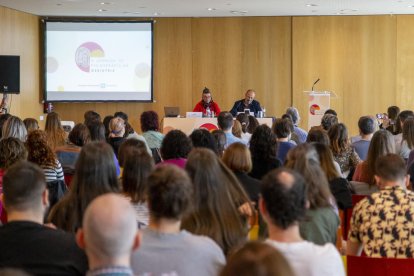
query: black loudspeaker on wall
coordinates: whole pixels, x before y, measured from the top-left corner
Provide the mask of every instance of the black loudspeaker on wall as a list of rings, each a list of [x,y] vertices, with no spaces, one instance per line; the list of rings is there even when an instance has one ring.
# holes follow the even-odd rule
[[[13,93],[20,94],[20,56],[0,55],[0,93]]]

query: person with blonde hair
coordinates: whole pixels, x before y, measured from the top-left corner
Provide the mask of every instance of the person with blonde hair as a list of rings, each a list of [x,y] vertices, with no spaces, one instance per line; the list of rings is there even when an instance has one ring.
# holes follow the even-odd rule
[[[27,131],[25,126],[23,122],[20,118],[15,116],[10,116],[5,122],[2,128],[2,138],[14,137],[19,139],[20,141],[25,142],[27,138]]]
[[[127,139],[124,137],[125,131],[125,122],[122,118],[118,117],[114,117],[110,122],[109,125],[110,133],[108,138],[108,142],[111,146],[116,156],[118,157],[118,152],[120,145]]]
[[[46,133],[48,138],[48,142],[53,151],[54,150],[59,146],[62,146],[66,144],[67,134],[63,129],[59,115],[55,112],[51,112],[46,116],[45,131]]]

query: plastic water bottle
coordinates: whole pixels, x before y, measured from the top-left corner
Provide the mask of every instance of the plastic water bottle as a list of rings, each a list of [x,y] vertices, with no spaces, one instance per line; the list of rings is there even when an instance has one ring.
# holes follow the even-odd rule
[[[264,117],[266,117],[266,111],[265,107],[262,108],[263,116]]]
[[[207,117],[213,117],[211,115],[211,111],[209,107],[206,108],[206,113]]]

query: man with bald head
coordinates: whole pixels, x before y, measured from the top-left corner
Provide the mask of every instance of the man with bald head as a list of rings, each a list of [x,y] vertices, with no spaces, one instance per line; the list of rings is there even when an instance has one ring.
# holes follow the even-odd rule
[[[309,275],[328,276],[333,275],[340,276],[345,275],[341,257],[333,244],[328,243],[323,246],[317,245],[311,242],[303,240],[300,235],[299,226],[299,222],[305,215],[307,203],[305,179],[296,172],[285,168],[270,171],[262,180],[261,193],[262,196],[259,201],[259,209],[269,229],[269,236],[267,243],[277,248],[287,259],[296,275]]]
[[[137,231],[137,227],[134,208],[127,199],[119,195],[109,193],[98,197],[90,203],[86,210],[84,215],[82,228],[77,231],[77,241],[79,246],[84,249],[89,261],[89,270],[87,275],[133,275],[130,265],[130,260],[132,252],[138,248],[140,239]]]
[[[252,89],[248,89],[245,94],[245,98],[241,100],[235,102],[233,107],[230,112],[234,117],[237,116],[238,111],[239,112],[244,112],[245,109],[249,109],[251,113],[252,111],[256,117],[257,116],[259,111],[262,111],[262,109],[259,102],[255,100],[254,101],[255,95],[255,91]]]

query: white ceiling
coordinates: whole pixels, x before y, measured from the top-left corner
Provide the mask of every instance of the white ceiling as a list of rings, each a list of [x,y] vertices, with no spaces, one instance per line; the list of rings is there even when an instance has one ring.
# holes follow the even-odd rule
[[[414,0],[100,0],[0,0],[0,5],[40,16],[90,16],[113,17],[217,17],[240,16],[275,16],[298,15],[363,15],[386,14],[414,14]]]

